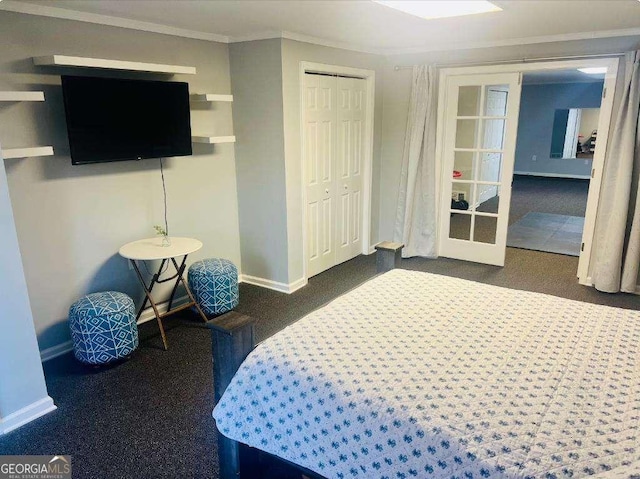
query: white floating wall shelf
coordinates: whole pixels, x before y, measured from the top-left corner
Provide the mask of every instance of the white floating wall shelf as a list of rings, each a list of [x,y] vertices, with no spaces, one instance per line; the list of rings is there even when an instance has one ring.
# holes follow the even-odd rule
[[[2,150],[2,157],[5,159],[22,158],[35,157],[46,156],[50,156],[54,155],[54,151],[52,146],[44,146],[40,147],[16,148]]]
[[[0,101],[10,101],[14,102],[29,101],[43,101],[45,100],[43,91],[0,91]]]
[[[189,66],[169,65],[104,59],[58,55],[33,57],[33,61],[35,65],[47,66],[76,67],[105,69],[116,70],[135,71],[156,73],[177,74],[196,74],[196,68]]]
[[[191,95],[191,101],[210,102],[233,102],[233,95],[219,94],[211,94],[195,94]]]
[[[234,143],[236,140],[235,136],[192,136],[192,142],[195,143],[211,144],[224,143]]]

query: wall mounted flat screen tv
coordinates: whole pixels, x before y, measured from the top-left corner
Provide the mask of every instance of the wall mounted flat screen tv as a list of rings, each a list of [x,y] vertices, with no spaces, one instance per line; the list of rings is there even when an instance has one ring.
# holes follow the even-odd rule
[[[73,165],[115,161],[192,155],[188,83],[121,79],[71,76],[62,76],[62,87],[71,157]]]

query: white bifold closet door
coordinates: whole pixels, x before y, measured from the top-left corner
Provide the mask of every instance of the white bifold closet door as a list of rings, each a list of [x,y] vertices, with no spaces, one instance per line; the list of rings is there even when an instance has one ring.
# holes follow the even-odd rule
[[[304,84],[304,163],[306,238],[307,277],[313,276],[335,265],[353,258],[362,251],[361,240],[363,181],[362,173],[365,114],[365,93],[366,83],[363,79],[306,73]]]

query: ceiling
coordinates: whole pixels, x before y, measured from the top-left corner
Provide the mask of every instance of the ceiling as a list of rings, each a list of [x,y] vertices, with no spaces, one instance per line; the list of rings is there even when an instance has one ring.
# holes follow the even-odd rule
[[[572,0],[500,0],[493,1],[504,11],[462,17],[424,20],[367,0],[147,0],[0,0],[0,9],[82,20],[224,42],[281,37],[368,52],[387,54],[485,47],[624,36],[640,36],[640,2],[636,0],[594,0],[579,2]]]

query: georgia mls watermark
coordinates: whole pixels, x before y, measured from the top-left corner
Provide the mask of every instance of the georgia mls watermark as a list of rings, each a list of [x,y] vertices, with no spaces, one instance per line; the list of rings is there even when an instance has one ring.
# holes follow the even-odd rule
[[[71,456],[20,455],[8,456],[0,456],[0,479],[71,479]]]

